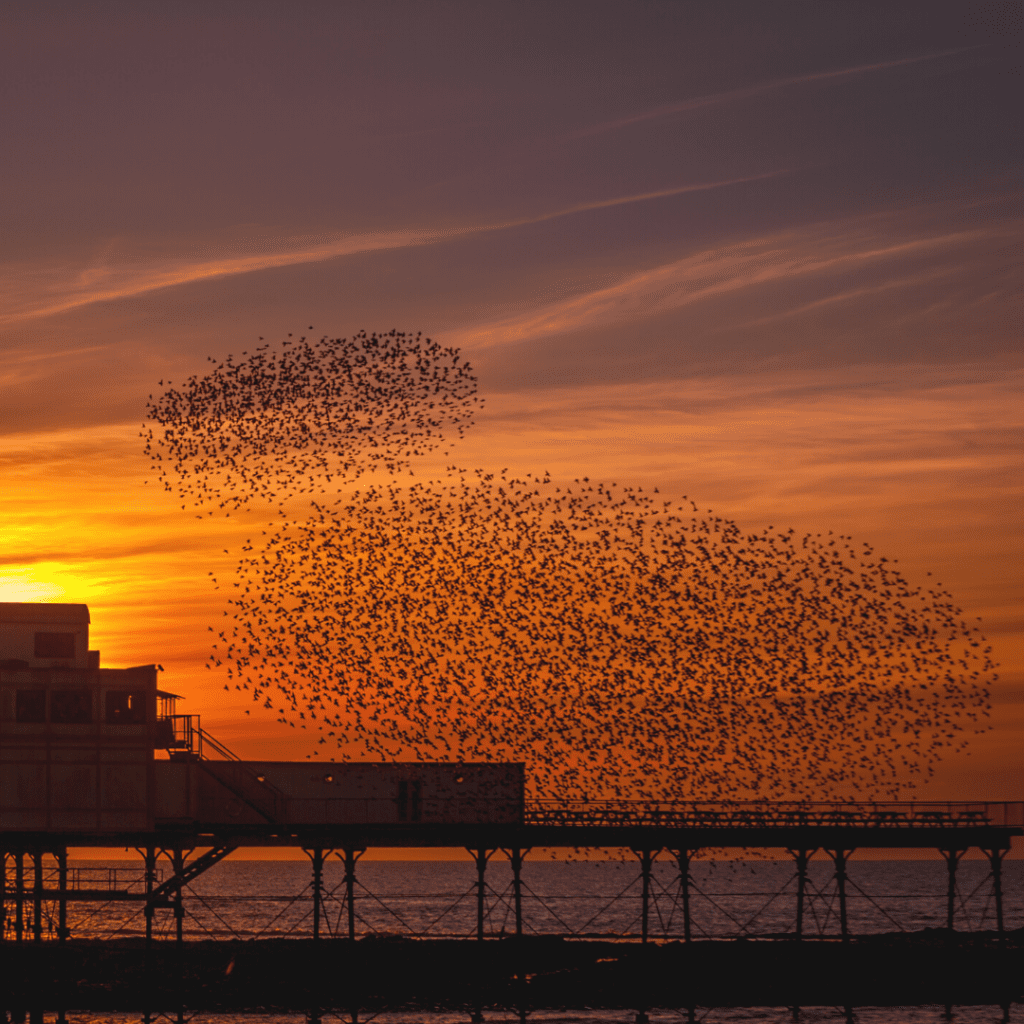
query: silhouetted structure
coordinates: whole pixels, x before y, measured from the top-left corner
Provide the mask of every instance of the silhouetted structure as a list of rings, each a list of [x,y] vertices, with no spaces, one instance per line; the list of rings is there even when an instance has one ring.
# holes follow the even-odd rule
[[[802,902],[808,852],[825,848],[835,863],[843,935],[847,934],[844,881],[848,852],[861,847],[938,848],[948,857],[951,894],[960,855],[973,845],[985,849],[992,866],[996,907],[1001,908],[1000,865],[1013,835],[1022,834],[1021,805],[578,801],[526,803],[522,764],[356,763],[333,765],[239,760],[201,728],[198,717],[176,714],[175,695],[156,689],[156,666],[120,670],[81,667],[88,644],[88,611],[81,605],[0,605],[4,665],[0,672],[0,835],[7,882],[9,861],[14,870],[13,889],[5,884],[4,899],[14,898],[15,937],[42,939],[42,903],[58,903],[59,937],[66,938],[66,901],[80,899],[127,899],[144,903],[150,937],[153,914],[163,906],[174,910],[182,940],[182,887],[236,848],[271,845],[301,847],[312,856],[317,923],[324,856],[338,850],[345,863],[350,935],[354,935],[352,892],[357,857],[370,846],[465,847],[474,853],[478,874],[478,937],[482,939],[486,867],[495,850],[509,850],[516,888],[516,931],[522,930],[519,882],[524,852],[534,847],[625,847],[638,854],[644,885],[642,939],[646,942],[649,884],[654,855],[668,849],[678,861],[685,903],[691,856],[701,848],[735,846],[782,847],[794,852],[801,880],[796,899]],[[141,849],[148,882],[144,892],[97,892],[68,885],[67,846],[123,846]],[[43,885],[43,859],[48,854],[57,859],[57,887]],[[172,877],[156,886],[155,866],[160,851],[171,861]],[[48,667],[25,665],[30,645],[35,659],[52,659]],[[26,929],[25,904],[31,903],[31,921]],[[156,760],[155,750],[167,750],[167,760]]]

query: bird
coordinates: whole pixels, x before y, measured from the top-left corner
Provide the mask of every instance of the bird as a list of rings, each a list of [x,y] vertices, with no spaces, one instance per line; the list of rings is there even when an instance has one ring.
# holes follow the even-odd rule
[[[443,447],[449,455],[483,406],[472,369],[458,351],[416,333],[393,330],[341,338],[296,336],[210,361],[212,368],[149,400],[143,445],[163,486],[193,508],[226,514],[269,504],[278,517],[236,551],[232,592],[208,662],[281,722],[316,734],[313,758],[522,762],[532,797],[551,799],[829,799],[857,795],[897,795],[983,726],[996,663],[978,625],[968,624],[944,587],[916,588],[890,559],[845,535],[769,527],[753,531],[686,496],[674,501],[631,484],[452,465],[428,480],[414,474],[424,455]]]

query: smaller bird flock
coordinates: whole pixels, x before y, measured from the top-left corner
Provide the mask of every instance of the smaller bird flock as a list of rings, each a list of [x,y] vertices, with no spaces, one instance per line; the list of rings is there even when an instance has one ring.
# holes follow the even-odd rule
[[[278,348],[266,343],[236,362],[230,355],[205,376],[192,375],[181,389],[171,388],[147,404],[147,417],[154,425],[144,429],[145,448],[165,488],[210,515],[219,509],[228,514],[258,500],[281,505],[297,494],[327,494],[341,480],[352,480],[379,467],[393,475],[441,444],[445,433],[461,436],[479,405],[473,372],[453,348],[445,348],[421,336],[393,330],[382,334],[361,332],[349,338],[311,340],[289,336]]]
[[[399,484],[417,454],[444,444],[445,430],[465,431],[475,404],[475,379],[456,353],[414,335],[394,332],[314,345],[301,340],[222,364],[150,406],[166,455],[164,481],[195,502],[238,508],[257,498],[292,505],[241,551],[226,617],[209,662],[283,722],[314,731],[324,756],[345,759],[501,760],[526,762],[531,795],[552,798],[816,798],[896,794],[982,725],[994,668],[990,648],[944,590],[913,588],[892,563],[844,535],[797,535],[791,530],[744,531],[733,521],[639,488],[451,468],[440,479]],[[379,461],[389,478],[353,492],[353,481]]]

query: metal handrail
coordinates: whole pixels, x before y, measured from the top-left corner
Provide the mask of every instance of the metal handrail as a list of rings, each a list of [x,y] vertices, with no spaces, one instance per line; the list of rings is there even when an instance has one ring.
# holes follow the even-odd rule
[[[815,826],[922,827],[1019,826],[1024,825],[1024,802],[941,802],[743,801],[661,801],[589,800],[561,801],[534,800],[527,803],[524,818],[526,824],[566,824],[610,826],[659,825],[670,827],[734,828],[740,827],[757,828],[799,825]]]
[[[170,715],[162,719],[171,722],[174,735],[182,737],[181,745],[174,748],[195,756],[198,761],[211,763],[216,760],[208,756],[208,751],[212,750],[224,761],[232,764],[236,771],[240,771],[253,783],[259,787],[258,793],[269,797],[273,808],[272,817],[279,817],[287,799],[284,793],[268,781],[266,777],[204,729],[199,715]],[[244,799],[255,799],[255,794],[248,794]]]

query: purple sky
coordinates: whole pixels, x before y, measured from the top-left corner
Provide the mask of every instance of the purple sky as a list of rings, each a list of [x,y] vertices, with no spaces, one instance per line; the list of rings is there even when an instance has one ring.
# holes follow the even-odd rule
[[[1024,631],[1020,590],[1022,437],[1020,299],[1021,5],[1012,3],[431,3],[8,3],[0,17],[0,73],[3,91],[0,341],[4,486],[0,593],[11,599],[88,600],[109,663],[160,660],[229,737],[240,709],[203,670],[206,626],[222,614],[205,574],[240,537],[224,524],[202,535],[146,479],[136,434],[156,382],[202,371],[206,356],[239,352],[292,331],[336,335],[400,327],[461,347],[476,367],[487,406],[458,461],[658,485],[748,523],[852,533],[897,557],[915,579],[933,570],[984,625],[1003,667],[991,733],[978,741],[974,766],[949,765],[935,792],[1020,798],[1019,744],[1024,737]],[[286,756],[301,756],[301,743],[265,719],[263,736]]]

